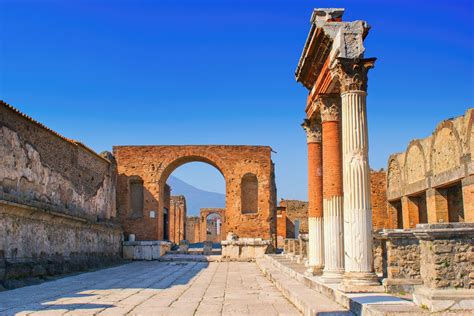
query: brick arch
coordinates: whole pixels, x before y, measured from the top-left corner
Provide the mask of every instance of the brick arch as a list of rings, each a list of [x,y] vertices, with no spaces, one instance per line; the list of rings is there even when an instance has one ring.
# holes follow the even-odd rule
[[[271,239],[273,228],[273,211],[276,206],[276,191],[274,180],[273,162],[271,160],[271,148],[266,146],[230,146],[218,145],[190,146],[120,146],[114,147],[114,154],[116,158],[119,176],[117,197],[120,216],[126,233],[135,233],[137,240],[159,240],[163,238],[163,209],[167,202],[165,198],[165,187],[166,181],[171,173],[180,166],[190,162],[203,162],[216,167],[224,177],[226,185],[226,213],[224,225],[227,232],[232,232],[241,237],[260,237],[266,239]],[[254,173],[258,177],[259,209],[258,214],[241,214],[240,189],[240,183],[242,176],[249,172]],[[128,218],[128,178],[137,176],[143,179],[145,201],[144,214],[142,218]],[[149,217],[150,211],[155,211],[157,215],[156,219]]]
[[[407,148],[406,153],[404,164],[404,172],[405,180],[407,184],[411,184],[424,179],[426,176],[426,156],[420,141],[419,140],[415,140],[409,143]]]
[[[430,148],[430,170],[433,176],[460,166],[462,153],[462,143],[459,134],[452,121],[442,121],[437,127],[433,135]]]
[[[205,229],[201,229],[201,240],[206,240],[207,222],[207,217],[212,214],[216,214],[220,216],[222,224],[221,231],[221,238],[224,239],[226,235],[225,222],[226,218],[225,213],[226,208],[202,208],[200,211],[200,215],[201,225],[204,221],[205,225]]]

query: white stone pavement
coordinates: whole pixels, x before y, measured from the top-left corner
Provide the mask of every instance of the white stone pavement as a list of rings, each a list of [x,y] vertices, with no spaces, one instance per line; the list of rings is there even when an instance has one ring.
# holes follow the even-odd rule
[[[102,270],[64,278],[54,281],[0,293],[0,315],[170,315],[301,315],[290,302],[286,300],[273,284],[263,276],[255,263],[239,262],[163,262],[149,261],[147,262],[137,262]]]

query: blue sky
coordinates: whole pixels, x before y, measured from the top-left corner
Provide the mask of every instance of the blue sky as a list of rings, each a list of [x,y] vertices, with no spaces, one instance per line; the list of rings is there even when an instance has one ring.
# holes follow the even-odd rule
[[[0,0],[0,98],[68,137],[82,141],[97,151],[110,150],[113,145],[140,144],[243,144],[270,145],[277,152],[274,156],[279,197],[306,199],[306,146],[304,133],[301,128],[307,92],[293,77],[309,28],[309,18],[314,7],[346,7],[345,20],[366,19],[373,28],[366,40],[366,57],[378,57],[376,67],[370,72],[368,106],[371,166],[376,169],[384,167],[390,153],[405,150],[410,139],[427,137],[442,119],[460,115],[472,104],[474,93],[474,30],[472,0],[437,1],[373,0],[344,1],[271,0],[228,1],[224,0],[116,1],[12,1]],[[203,189],[224,192],[223,182],[219,172],[197,163],[181,167],[175,174],[184,180]]]

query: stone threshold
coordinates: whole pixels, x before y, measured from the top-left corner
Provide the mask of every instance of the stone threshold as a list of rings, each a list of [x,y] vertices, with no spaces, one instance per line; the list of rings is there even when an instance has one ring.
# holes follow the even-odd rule
[[[414,302],[407,300],[385,293],[345,293],[338,289],[339,284],[326,284],[321,281],[319,277],[313,277],[305,275],[305,268],[303,264],[299,264],[283,255],[265,255],[265,257],[257,260],[257,264],[264,273],[271,279],[273,278],[272,273],[276,273],[281,272],[295,280],[300,284],[314,291],[322,294],[326,297],[339,304],[353,313],[357,315],[383,316],[394,315],[429,315],[429,312],[418,307]],[[270,262],[274,269],[267,268]]]

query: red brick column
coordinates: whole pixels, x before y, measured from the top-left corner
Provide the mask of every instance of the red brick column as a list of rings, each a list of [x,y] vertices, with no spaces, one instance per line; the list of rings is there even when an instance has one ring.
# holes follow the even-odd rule
[[[322,162],[321,125],[320,121],[316,119],[311,120],[306,120],[302,125],[306,132],[307,137],[308,155],[308,226],[309,233],[308,254],[309,261],[307,273],[311,275],[320,275],[324,266],[323,220],[322,170]]]
[[[340,281],[344,273],[344,245],[343,234],[344,230],[343,215],[343,190],[342,157],[340,115],[340,97],[337,95],[324,95],[319,98],[320,111],[322,120],[323,142],[323,193],[325,256],[325,266],[323,274],[323,280],[331,283]]]

